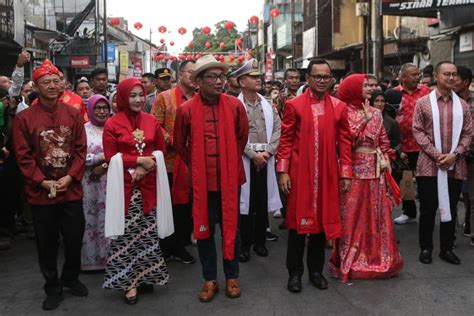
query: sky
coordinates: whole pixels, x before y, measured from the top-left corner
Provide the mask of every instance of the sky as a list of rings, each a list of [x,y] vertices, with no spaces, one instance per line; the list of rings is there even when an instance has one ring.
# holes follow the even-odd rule
[[[192,39],[192,30],[196,27],[200,27],[209,26],[214,32],[214,25],[218,22],[224,20],[229,20],[235,22],[237,30],[242,31],[246,28],[248,19],[254,15],[262,18],[264,0],[165,0],[109,0],[107,3],[107,17],[123,17],[128,20],[129,30],[142,38],[149,39],[150,35],[150,27],[152,30],[152,42],[159,45],[160,39],[164,38],[167,42],[172,41],[176,42],[174,46],[168,46],[170,53],[175,54],[181,51]],[[158,27],[162,25],[168,29],[168,32],[164,34],[158,33]],[[142,23],[143,27],[139,32],[132,26],[137,22]],[[187,34],[180,35],[177,30],[181,26],[187,29]]]

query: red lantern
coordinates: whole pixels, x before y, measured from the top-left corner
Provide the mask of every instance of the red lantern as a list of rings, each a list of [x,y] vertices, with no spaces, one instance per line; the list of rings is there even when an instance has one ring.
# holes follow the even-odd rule
[[[235,60],[235,56],[234,55],[230,55],[229,58],[230,62],[233,62]]]
[[[174,44],[174,41],[170,41],[169,45],[170,43],[170,46],[174,46],[175,42]]]
[[[153,59],[155,60],[153,61],[159,61],[160,59],[158,55],[155,55]]]
[[[178,33],[182,35],[184,35],[187,31],[184,27],[180,27],[178,30]]]
[[[250,60],[254,59],[253,58],[253,56],[252,55],[248,55],[247,59]]]
[[[236,45],[241,46],[242,44],[242,38],[239,38],[235,40]]]
[[[227,21],[224,25],[224,26],[227,30],[231,30],[234,29],[235,25],[234,22],[230,21]]]
[[[111,18],[110,21],[112,25],[117,26],[120,24],[120,19],[115,17],[113,18]]]
[[[270,12],[270,16],[274,18],[280,15],[280,10],[276,8],[272,9]]]
[[[183,54],[180,54],[179,57],[180,60],[184,61],[186,58],[187,57]]]
[[[211,28],[207,26],[206,26],[202,28],[202,32],[205,34],[209,34],[211,32]]]
[[[143,27],[142,23],[138,22],[137,21],[134,25],[134,28],[138,30],[139,30]]]
[[[219,57],[219,61],[221,62],[225,62],[225,56],[224,55],[220,55]]]
[[[161,33],[165,33],[167,30],[168,29],[164,26],[159,26],[158,31]]]
[[[259,20],[259,19],[258,17],[254,15],[255,16],[250,17],[250,20],[249,18],[250,23],[255,24],[257,24]]]
[[[196,60],[200,58],[202,56],[200,54],[196,54],[195,57]]]
[[[163,44],[165,43],[165,39],[161,38],[163,39],[160,39],[160,43]]]
[[[220,48],[223,49],[225,48],[225,43],[223,42],[220,43]]]
[[[189,60],[193,60],[193,56],[189,54],[188,54],[186,58],[186,60],[191,61]]]
[[[194,45],[192,41],[190,43],[189,41],[188,47],[190,48],[194,48]]]
[[[168,61],[169,60],[169,56],[164,56],[163,59],[164,61]]]
[[[208,49],[212,47],[212,44],[210,42],[206,42],[205,45],[206,49]]]
[[[218,54],[214,54],[213,57],[217,60],[219,60],[219,55]]]
[[[242,63],[244,61],[245,57],[242,55],[241,54],[238,58],[239,63]]]

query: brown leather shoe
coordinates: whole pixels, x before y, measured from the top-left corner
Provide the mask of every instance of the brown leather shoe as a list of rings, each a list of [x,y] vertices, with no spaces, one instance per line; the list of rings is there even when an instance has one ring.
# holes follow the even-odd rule
[[[241,291],[239,285],[239,280],[237,279],[229,279],[227,280],[226,281],[226,295],[230,298],[236,298],[240,297],[241,293]]]
[[[213,281],[206,281],[203,286],[200,292],[199,296],[199,300],[202,302],[210,302],[214,297],[218,291],[218,284],[216,280],[211,280]]]

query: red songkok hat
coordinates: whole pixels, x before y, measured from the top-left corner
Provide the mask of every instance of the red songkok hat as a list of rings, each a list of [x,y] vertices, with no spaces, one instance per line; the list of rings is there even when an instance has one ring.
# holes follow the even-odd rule
[[[46,75],[50,75],[54,74],[60,76],[60,72],[59,72],[58,68],[55,67],[49,59],[45,59],[42,65],[34,70],[33,73],[32,78],[35,83],[41,77]]]

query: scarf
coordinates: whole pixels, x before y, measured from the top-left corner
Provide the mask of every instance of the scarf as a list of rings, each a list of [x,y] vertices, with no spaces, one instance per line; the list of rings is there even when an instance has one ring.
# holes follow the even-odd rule
[[[100,101],[104,101],[108,106],[110,112],[111,107],[108,99],[105,97],[101,95],[94,95],[92,96],[91,96],[87,104],[87,115],[91,124],[95,125],[96,126],[102,126],[105,124],[99,122],[95,119],[94,110],[95,105]]]
[[[136,86],[140,86],[143,91],[143,94],[146,95],[146,90],[141,81],[135,78],[129,78],[120,82],[117,88],[116,99],[117,104],[117,108],[119,112],[123,111],[127,117],[133,129],[134,130],[138,129],[140,125],[141,117],[141,112],[135,112],[130,109],[129,96],[132,90]]]
[[[449,200],[448,177],[448,171],[444,170],[438,169],[437,179],[438,199],[438,208],[440,212],[440,217],[442,222],[449,222],[452,220]],[[459,97],[453,92],[451,92],[453,103],[453,118],[451,147],[449,153],[453,153],[456,148],[457,148],[462,130],[463,122],[463,109]],[[438,151],[442,154],[442,149],[441,132],[439,111],[436,94],[436,90],[433,90],[429,95],[431,106],[433,121],[433,131],[435,146]],[[454,168],[454,164],[450,169],[450,170]]]
[[[343,80],[338,90],[338,98],[347,104],[351,104],[358,108],[362,107],[365,100],[362,94],[362,88],[364,80],[368,78],[366,74],[352,74]]]
[[[309,88],[305,93],[296,99],[288,101],[289,103],[300,102],[304,105],[302,115],[299,146],[300,150],[299,157],[300,159],[297,172],[296,210],[297,228],[298,234],[312,234],[324,231],[327,240],[338,238],[341,232],[339,193],[339,175],[337,162],[336,145],[337,134],[334,122],[334,108],[329,93],[324,96],[324,118],[315,122],[313,116],[311,93]],[[318,184],[317,190],[313,189],[316,172],[318,172],[317,180]],[[319,160],[318,164],[319,170],[315,170],[315,156]],[[316,141],[321,149],[315,154],[315,145]],[[318,128],[319,139],[315,139],[315,128]]]
[[[221,93],[219,97],[218,131],[219,139],[220,169],[221,191],[222,223],[221,227],[223,238],[223,257],[227,260],[233,260],[235,255],[234,250],[234,246],[238,225],[238,160],[237,145],[235,133],[234,119],[234,115],[231,109],[226,102],[227,95]],[[192,99],[191,110],[192,123],[191,128],[191,136],[192,140],[191,149],[192,154],[191,161],[191,169],[193,196],[194,237],[199,240],[210,238],[210,232],[208,220],[207,182],[206,175],[204,127],[204,106],[200,94],[198,94]]]
[[[123,183],[124,173],[123,162],[121,153],[117,153],[110,159],[107,175],[108,180],[106,186],[107,193],[106,197],[105,218],[105,222],[104,226],[106,238],[116,239],[119,236],[123,235],[125,230],[125,225],[124,182]],[[169,186],[166,175],[166,169],[162,151],[155,151],[153,154],[156,160],[156,185],[156,219],[158,234],[159,238],[165,238],[174,233],[174,226],[172,212],[171,199],[169,191]]]

